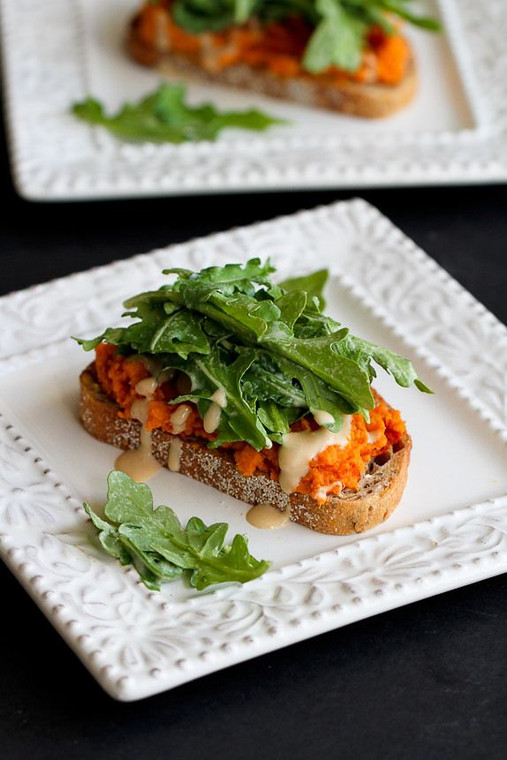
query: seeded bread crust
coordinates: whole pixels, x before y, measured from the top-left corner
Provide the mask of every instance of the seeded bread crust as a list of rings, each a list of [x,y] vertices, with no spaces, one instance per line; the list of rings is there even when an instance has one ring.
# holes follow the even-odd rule
[[[139,40],[136,28],[136,17],[129,26],[128,47],[131,56],[141,64],[158,68],[163,73],[169,75],[179,72],[197,77],[202,80],[235,86],[277,98],[300,103],[307,106],[316,107],[367,118],[381,118],[389,116],[402,108],[412,100],[417,89],[417,78],[415,60],[411,56],[404,79],[398,85],[390,85],[379,83],[372,84],[346,81],[339,85],[322,83],[307,76],[300,76],[285,78],[278,76],[266,70],[256,69],[245,64],[232,65],[218,72],[211,72],[204,67],[200,55],[174,53],[164,47],[158,49]]]
[[[324,504],[320,505],[308,495],[295,493],[285,495],[278,483],[261,474],[245,477],[237,471],[232,452],[225,450],[209,450],[199,441],[180,439],[182,443],[179,472],[213,487],[226,494],[252,505],[268,502],[283,511],[290,505],[291,519],[321,533],[344,535],[364,532],[387,519],[401,500],[406,481],[412,440],[406,433],[397,447],[371,463],[357,492],[344,489],[340,495],[331,495]],[[136,449],[140,443],[141,425],[137,420],[118,418],[119,406],[102,391],[97,379],[93,363],[80,374],[80,416],[83,426],[92,436],[119,449]],[[156,429],[152,436],[152,453],[163,466],[167,467],[171,441],[178,437]]]

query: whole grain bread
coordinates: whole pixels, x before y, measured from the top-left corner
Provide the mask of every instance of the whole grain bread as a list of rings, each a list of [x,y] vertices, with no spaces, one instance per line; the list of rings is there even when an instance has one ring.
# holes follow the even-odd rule
[[[199,440],[181,440],[180,472],[233,497],[252,505],[268,502],[281,510],[290,509],[291,519],[319,532],[338,535],[344,535],[363,532],[386,520],[400,502],[406,482],[411,446],[410,436],[406,433],[396,447],[370,463],[357,492],[345,489],[338,495],[330,495],[324,504],[319,504],[308,495],[296,493],[287,494],[282,491],[278,483],[261,474],[244,477],[236,468],[232,453],[227,450],[210,450]],[[97,380],[94,364],[90,364],[80,375],[80,417],[84,428],[95,438],[121,449],[136,449],[140,443],[141,424],[137,420],[118,418],[119,407],[102,390]],[[157,429],[152,433],[152,453],[162,465],[167,467],[171,441],[178,437]]]
[[[235,64],[214,73],[206,69],[200,54],[179,54],[167,49],[167,39],[161,38],[160,47],[150,46],[138,38],[135,17],[129,27],[128,48],[132,57],[141,64],[158,68],[161,72],[168,75],[180,73],[197,77],[202,80],[234,86],[273,97],[299,103],[306,106],[316,107],[368,118],[381,118],[391,115],[405,106],[413,99],[417,88],[417,77],[414,59],[410,58],[404,78],[396,85],[344,81],[341,85],[325,83],[308,75],[289,77],[278,76],[265,69],[257,69],[244,64]]]

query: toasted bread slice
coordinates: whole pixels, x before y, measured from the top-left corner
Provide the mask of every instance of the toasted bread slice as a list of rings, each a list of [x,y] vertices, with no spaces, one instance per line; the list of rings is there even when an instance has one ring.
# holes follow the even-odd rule
[[[278,483],[261,474],[245,477],[237,470],[232,453],[224,449],[209,449],[199,440],[181,440],[179,472],[213,487],[224,493],[252,505],[268,503],[283,511],[289,508],[291,519],[319,532],[338,535],[344,535],[363,532],[386,520],[401,500],[406,480],[411,448],[411,438],[406,432],[395,448],[371,462],[357,492],[345,489],[338,495],[330,495],[324,504],[319,504],[307,494],[283,492]],[[119,406],[103,392],[97,380],[94,364],[90,364],[81,374],[80,416],[84,427],[95,438],[121,449],[136,449],[140,443],[141,423],[136,420],[119,418]],[[171,442],[178,437],[157,429],[152,432],[152,453],[162,465],[167,467]]]
[[[306,106],[316,107],[367,118],[382,118],[397,112],[412,100],[417,89],[416,65],[411,54],[404,77],[398,84],[368,83],[346,80],[338,84],[326,82],[309,74],[286,77],[279,76],[264,68],[255,68],[246,64],[231,65],[219,71],[212,71],[206,66],[202,53],[178,53],[170,50],[167,36],[162,34],[155,45],[149,45],[138,36],[136,17],[133,18],[128,31],[128,48],[132,57],[143,65],[156,67],[163,73],[169,75],[176,73],[188,74],[207,81],[234,86],[273,97],[299,103]]]

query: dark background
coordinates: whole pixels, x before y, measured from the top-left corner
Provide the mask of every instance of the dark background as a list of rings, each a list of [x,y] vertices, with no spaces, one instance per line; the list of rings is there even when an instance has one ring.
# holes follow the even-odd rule
[[[505,575],[369,619],[211,675],[140,703],[120,704],[106,696],[40,613],[6,568],[0,564],[1,604],[0,647],[0,757],[4,760],[183,758],[360,758],[442,758],[505,758],[507,743],[507,585]],[[507,187],[392,189],[351,192],[314,192],[110,201],[97,203],[35,204],[19,199],[12,188],[1,132],[2,208],[0,227],[3,293],[181,240],[359,195],[378,207],[502,320],[507,324]]]

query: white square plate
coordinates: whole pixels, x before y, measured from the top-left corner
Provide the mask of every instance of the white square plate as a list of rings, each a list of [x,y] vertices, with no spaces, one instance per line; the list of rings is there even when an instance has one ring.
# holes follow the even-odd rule
[[[202,675],[364,617],[503,572],[507,567],[507,498],[505,377],[507,372],[507,329],[374,209],[358,199],[182,244],[3,297],[0,301],[0,319],[12,329],[0,336],[0,552],[8,565],[105,690],[120,700],[133,700],[165,690]],[[401,506],[387,522],[364,535],[343,537],[323,536],[293,523],[282,531],[259,531],[245,522],[246,505],[176,473],[163,470],[151,482],[156,502],[172,505],[183,520],[196,513],[208,522],[226,520],[233,532],[247,533],[253,555],[273,560],[273,568],[264,576],[243,586],[233,584],[200,594],[180,582],[166,585],[160,593],[149,593],[135,574],[96,549],[89,538],[94,533],[81,507],[83,499],[97,506],[104,502],[106,475],[113,466],[116,451],[85,434],[77,419],[77,377],[90,358],[68,338],[69,333],[88,336],[119,319],[120,301],[134,290],[159,286],[164,266],[202,266],[246,259],[256,255],[271,257],[281,276],[310,271],[317,260],[332,271],[326,294],[330,312],[357,333],[414,357],[420,374],[437,392],[433,397],[402,389],[382,376],[376,386],[402,412],[415,442],[408,483]]]
[[[189,97],[195,103],[211,100],[221,108],[257,107],[291,122],[260,135],[227,129],[216,143],[173,145],[132,145],[121,143],[103,130],[81,123],[69,113],[70,105],[91,93],[105,102],[107,109],[116,109],[122,102],[134,100],[157,87],[159,75],[130,61],[125,51],[126,24],[141,0],[1,0],[6,97],[13,172],[19,193],[33,200],[55,200],[212,192],[505,181],[507,177],[507,56],[503,55],[507,14],[505,0],[473,0],[422,0],[426,11],[441,18],[446,32],[436,35],[411,28],[407,31],[414,47],[420,78],[419,92],[413,103],[390,119],[370,121],[299,106],[235,89],[188,81]]]

